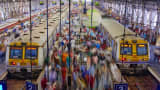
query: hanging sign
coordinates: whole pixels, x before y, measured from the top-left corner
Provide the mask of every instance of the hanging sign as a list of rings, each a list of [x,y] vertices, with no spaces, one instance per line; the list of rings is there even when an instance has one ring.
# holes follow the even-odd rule
[[[120,83],[122,84],[114,84],[114,90],[128,90],[128,84],[124,83]]]
[[[56,5],[56,1],[52,1],[52,5]]]
[[[42,1],[40,1],[40,5],[44,5],[44,2]]]
[[[34,84],[28,81],[26,81],[26,90],[37,90],[37,85]]]
[[[62,0],[61,5],[64,5],[64,2]]]

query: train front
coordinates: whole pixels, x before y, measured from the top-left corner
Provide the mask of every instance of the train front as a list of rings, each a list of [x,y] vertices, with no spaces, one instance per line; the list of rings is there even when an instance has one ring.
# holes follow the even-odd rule
[[[32,67],[33,70],[38,69],[40,69],[41,68],[39,64],[39,57],[38,52],[39,52],[38,48],[39,50],[39,45],[35,43],[30,43],[32,44],[28,43],[14,42],[13,42],[7,47],[6,58],[7,66],[7,70],[12,73],[15,72],[20,72],[25,71],[30,72]]]
[[[137,72],[142,70],[146,70],[150,59],[149,45],[147,41],[140,39],[138,39],[134,38],[136,39],[133,39],[129,40],[131,39],[125,40],[120,40],[119,49],[118,62],[121,70],[124,71],[122,70],[126,71],[127,70],[131,72]]]

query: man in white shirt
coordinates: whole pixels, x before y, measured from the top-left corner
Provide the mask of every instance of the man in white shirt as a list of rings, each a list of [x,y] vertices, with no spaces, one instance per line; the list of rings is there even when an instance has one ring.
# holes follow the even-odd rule
[[[75,39],[71,40],[71,47],[74,48],[75,48],[75,40],[73,40]]]

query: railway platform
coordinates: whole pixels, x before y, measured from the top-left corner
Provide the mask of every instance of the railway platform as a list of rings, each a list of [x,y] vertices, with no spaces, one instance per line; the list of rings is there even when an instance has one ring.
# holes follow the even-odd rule
[[[151,63],[149,67],[148,66],[148,71],[154,76],[156,80],[160,83],[160,64],[158,63]]]
[[[39,88],[35,90],[117,90],[114,85],[127,84],[127,90],[156,90],[157,85],[160,83],[160,65],[154,59],[153,52],[149,53],[149,49],[153,50],[154,46],[149,47],[149,43],[129,29],[124,27],[122,24],[109,17],[104,15],[105,13],[99,11],[94,6],[92,11],[90,7],[87,6],[87,14],[81,14],[81,12],[78,12],[79,8],[71,8],[72,15],[68,14],[68,7],[64,8],[62,13],[59,15],[59,9],[53,10],[57,13],[51,11],[51,15],[47,16],[48,24],[45,20],[45,14],[38,23],[31,28],[31,30],[28,29],[20,34],[18,38],[10,42],[8,50],[6,56],[8,57],[6,60],[7,63],[0,63],[0,80],[6,80],[7,84],[8,90],[27,90],[27,81]],[[150,64],[148,68],[149,74],[147,71],[147,75],[140,75],[136,73],[136,67],[140,65],[136,62],[148,63],[151,56]],[[122,72],[123,67],[120,67],[119,62],[127,68],[131,67],[131,74],[126,74]],[[44,9],[39,13],[34,13],[32,19],[36,18],[41,13],[45,13],[46,9]],[[17,69],[18,72],[14,74],[13,72],[6,72],[10,69]],[[20,21],[26,22],[30,20],[27,16]],[[41,66],[40,70],[36,70],[37,66]],[[6,27],[7,24],[0,26],[3,28],[2,26]],[[78,13],[73,13],[74,9]],[[7,67],[9,64],[13,68]],[[16,75],[20,77],[19,78],[15,78]],[[13,23],[8,23],[9,26]],[[19,22],[17,20],[12,22]],[[48,26],[46,28],[46,22]],[[124,90],[120,87],[119,89]],[[30,62],[29,60],[34,60]]]
[[[148,71],[154,76],[156,80],[160,83],[160,65],[159,61],[155,60],[154,50],[156,49],[156,46],[152,45],[150,45],[150,58],[151,56],[150,60],[150,64],[148,68]]]
[[[6,76],[7,74],[5,62],[4,62],[0,64],[0,80],[3,80]]]

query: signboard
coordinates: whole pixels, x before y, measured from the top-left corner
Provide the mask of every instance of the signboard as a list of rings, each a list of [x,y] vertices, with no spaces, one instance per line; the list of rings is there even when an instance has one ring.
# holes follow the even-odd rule
[[[5,80],[1,80],[0,83],[0,90],[7,90],[7,81]]]
[[[40,1],[40,5],[44,5],[44,2],[42,1]]]
[[[26,90],[38,90],[36,85],[28,81],[26,81]]]
[[[126,84],[114,84],[114,90],[128,90],[128,84],[124,83]]]

